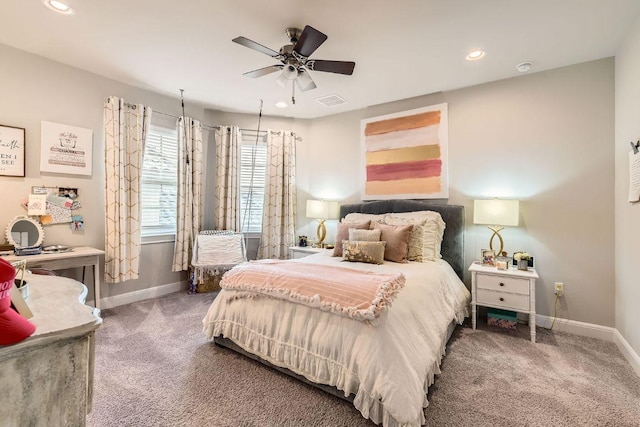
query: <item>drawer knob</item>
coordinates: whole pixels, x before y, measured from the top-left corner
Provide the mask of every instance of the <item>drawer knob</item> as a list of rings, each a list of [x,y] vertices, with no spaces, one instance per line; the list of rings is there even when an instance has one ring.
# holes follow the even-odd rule
[[[503,299],[505,298],[501,297],[498,299],[502,302],[505,300]]]
[[[504,283],[500,282],[499,285],[500,286],[504,286]]]

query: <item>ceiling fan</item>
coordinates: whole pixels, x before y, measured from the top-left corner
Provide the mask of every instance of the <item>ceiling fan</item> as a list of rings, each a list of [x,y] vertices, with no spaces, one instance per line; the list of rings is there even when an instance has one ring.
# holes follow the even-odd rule
[[[328,39],[326,35],[307,24],[301,32],[298,28],[286,28],[285,33],[290,40],[291,44],[282,46],[278,52],[242,36],[234,38],[232,41],[270,56],[282,63],[273,65],[244,73],[245,76],[256,78],[281,70],[283,72],[276,81],[284,87],[289,80],[294,80],[302,92],[317,88],[308,70],[352,75],[356,62],[308,59],[318,47]]]

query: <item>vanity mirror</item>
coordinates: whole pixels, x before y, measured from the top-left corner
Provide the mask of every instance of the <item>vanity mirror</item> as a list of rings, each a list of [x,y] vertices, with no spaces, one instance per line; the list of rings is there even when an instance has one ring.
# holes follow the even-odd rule
[[[27,216],[17,216],[7,225],[6,232],[6,238],[8,243],[12,244],[15,248],[32,247],[37,247],[42,244],[44,237],[44,230],[39,222]]]

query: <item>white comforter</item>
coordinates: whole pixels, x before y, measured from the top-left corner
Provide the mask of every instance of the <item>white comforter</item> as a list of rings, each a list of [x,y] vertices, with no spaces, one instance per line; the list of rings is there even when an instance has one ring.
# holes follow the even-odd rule
[[[446,261],[401,264],[389,262],[379,265],[346,262],[322,252],[296,261],[348,267],[361,270],[385,272],[403,272],[406,277],[406,284],[388,310],[381,315],[379,325],[375,326],[295,303],[263,297],[247,299],[234,299],[232,290],[222,290],[212,304],[203,322],[205,335],[210,338],[221,335],[231,339],[243,348],[278,366],[286,367],[314,382],[335,386],[346,394],[355,394],[354,405],[365,417],[389,427],[398,426],[421,426],[425,420],[423,410],[427,405],[426,393],[436,374],[440,373],[439,366],[445,351],[447,326],[454,320],[461,323],[466,315],[470,294]]]

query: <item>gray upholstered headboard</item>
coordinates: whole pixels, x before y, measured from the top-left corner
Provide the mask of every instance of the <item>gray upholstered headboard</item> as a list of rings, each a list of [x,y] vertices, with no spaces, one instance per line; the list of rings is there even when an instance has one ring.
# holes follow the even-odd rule
[[[436,211],[441,215],[446,225],[441,250],[442,257],[449,263],[462,281],[465,267],[464,260],[464,239],[465,219],[464,206],[438,204],[431,201],[417,200],[385,200],[383,201],[374,201],[355,204],[345,204],[340,206],[340,218],[344,218],[348,213],[356,212],[372,214],[394,213],[427,210]]]

